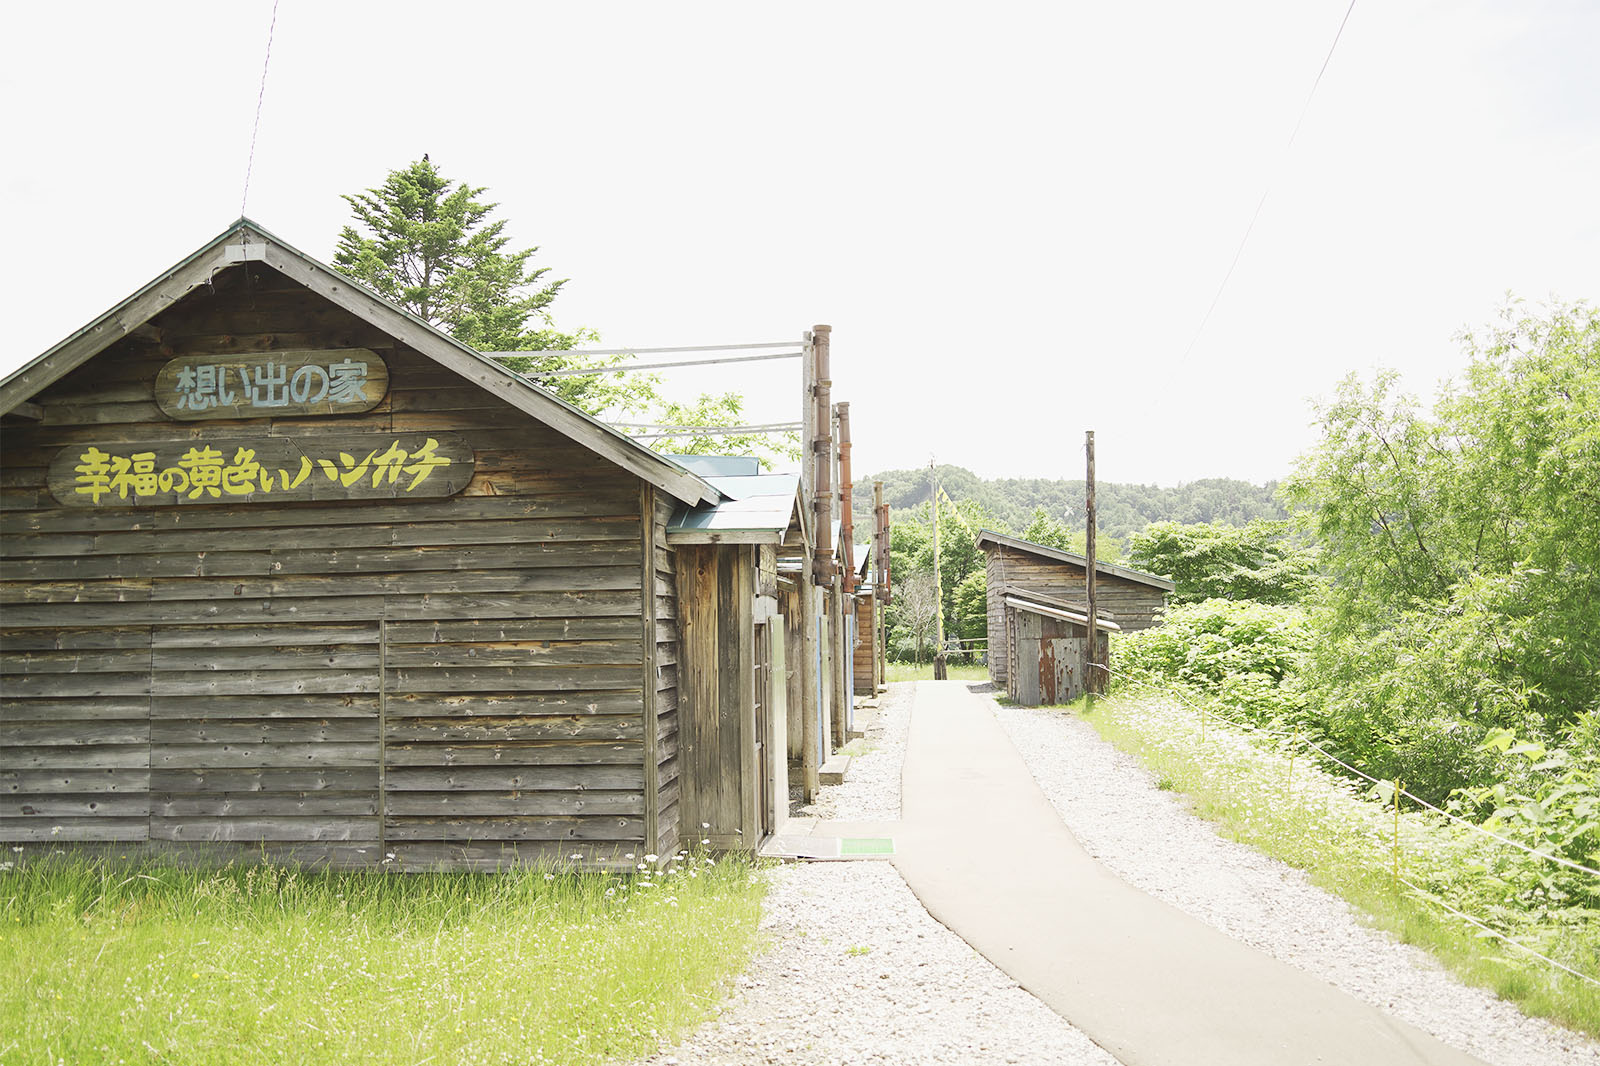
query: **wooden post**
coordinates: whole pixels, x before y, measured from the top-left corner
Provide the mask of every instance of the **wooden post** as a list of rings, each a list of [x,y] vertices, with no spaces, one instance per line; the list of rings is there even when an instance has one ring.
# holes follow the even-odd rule
[[[821,743],[819,724],[821,706],[819,686],[819,646],[817,628],[816,586],[803,575],[799,583],[801,624],[801,662],[797,665],[801,678],[802,756],[803,798],[806,803],[813,802],[820,787]]]
[[[1086,588],[1088,642],[1085,655],[1084,680],[1087,708],[1092,709],[1094,695],[1101,690],[1098,662],[1096,525],[1095,483],[1095,452],[1094,431],[1086,431],[1086,455],[1087,461],[1086,494]]]
[[[838,430],[837,436],[840,531],[840,553],[844,568],[842,588],[846,596],[854,594],[857,580],[854,546],[853,498],[849,402],[841,402],[834,405]]]
[[[854,649],[849,633],[854,614],[853,606],[854,570],[852,504],[850,478],[849,403],[841,402],[833,406],[831,442],[836,469],[837,496],[835,501],[838,506],[840,529],[838,550],[840,565],[833,577],[832,623],[835,651],[833,675],[834,709],[832,728],[834,749],[842,748],[847,742],[852,717],[854,692],[850,679]]]
[[[886,638],[887,632],[883,611],[889,603],[888,572],[888,560],[889,542],[887,524],[887,511],[883,501],[883,483],[877,480],[874,484],[874,515],[875,527],[874,536],[876,569],[875,574],[873,615],[875,635],[877,669],[874,689],[886,682]]]
[[[812,580],[819,585],[827,586],[833,573],[832,514],[832,476],[833,470],[830,350],[831,326],[815,325],[813,331],[813,351],[815,362],[813,431],[815,436],[808,444],[812,454],[811,462],[815,472],[813,495],[815,522],[815,549]]]
[[[852,687],[847,681],[853,649],[848,646],[847,636],[845,600],[842,577],[837,572],[832,579],[830,591],[830,623],[833,634],[833,658],[831,674],[833,698],[831,704],[833,711],[831,720],[832,744],[834,751],[846,745],[853,698]]]
[[[944,679],[946,674],[943,656],[943,640],[942,591],[940,559],[939,512],[938,487],[934,472],[934,464],[930,460],[930,515],[932,523],[932,552],[935,605],[935,634],[933,663],[935,680]]]
[[[802,793],[805,803],[813,802],[820,787],[821,741],[819,730],[821,703],[818,672],[820,658],[816,608],[817,536],[813,525],[813,535],[807,549],[804,568],[799,580],[799,603],[800,655],[795,667],[799,672],[801,700],[796,712],[801,720]],[[819,432],[816,423],[817,395],[817,347],[819,339],[815,330],[805,334],[807,353],[803,361],[803,388],[802,405],[805,459],[801,464],[802,498],[811,501],[814,519],[816,514],[815,489],[817,470],[815,447]],[[825,335],[819,340],[826,345]]]

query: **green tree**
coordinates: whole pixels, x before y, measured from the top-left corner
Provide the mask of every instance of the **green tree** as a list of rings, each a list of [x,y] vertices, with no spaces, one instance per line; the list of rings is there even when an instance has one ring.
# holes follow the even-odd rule
[[[968,574],[956,585],[953,596],[956,631],[964,642],[964,649],[970,652],[976,650],[971,642],[986,640],[988,633],[987,602],[987,573],[981,569]]]
[[[480,199],[486,190],[449,179],[427,157],[390,172],[382,185],[344,198],[353,210],[354,224],[343,227],[332,263],[340,270],[465,344],[482,351],[566,350],[598,338],[591,331],[563,332],[556,329],[547,310],[566,281],[546,279],[550,268],[530,265],[537,248],[511,249],[505,220],[490,217],[500,205]],[[592,413],[644,410],[657,400],[654,377],[619,373],[546,377],[540,383],[560,397]],[[508,358],[505,365],[531,376],[562,369],[615,365],[622,360],[544,355]]]
[[[1071,528],[1063,521],[1055,518],[1042,506],[1034,510],[1028,525],[1020,536],[1033,543],[1080,555],[1085,554],[1087,547],[1086,530],[1081,523],[1077,528]],[[1123,556],[1123,542],[1121,538],[1104,533],[1097,521],[1096,557],[1098,562],[1116,562]]]
[[[695,433],[693,427],[735,426],[744,424],[744,398],[735,391],[718,394],[702,394],[693,404],[664,401],[659,411],[657,425],[683,431],[650,442],[656,450],[671,454],[689,455],[720,454],[746,454],[756,456],[769,470],[777,461],[798,461],[801,456],[798,433],[737,433],[719,432]],[[852,507],[858,523],[871,521],[870,504],[864,516],[861,507]]]
[[[1313,587],[1316,563],[1314,552],[1293,540],[1286,522],[1255,520],[1242,527],[1167,522],[1153,523],[1131,539],[1127,562],[1134,568],[1172,579],[1177,586],[1171,601],[1176,604],[1195,603],[1212,598],[1248,600],[1272,605],[1302,602]]]
[[[1320,414],[1324,437],[1283,488],[1300,524],[1316,538],[1331,580],[1318,610],[1308,678],[1319,726],[1376,777],[1401,776],[1436,802],[1455,787],[1490,785],[1502,771],[1482,742],[1496,729],[1551,746],[1593,744],[1600,697],[1600,522],[1600,313],[1579,303],[1532,317],[1512,306],[1497,327],[1463,337],[1471,361],[1463,383],[1445,389],[1429,416],[1385,374],[1369,386],[1349,378]]]

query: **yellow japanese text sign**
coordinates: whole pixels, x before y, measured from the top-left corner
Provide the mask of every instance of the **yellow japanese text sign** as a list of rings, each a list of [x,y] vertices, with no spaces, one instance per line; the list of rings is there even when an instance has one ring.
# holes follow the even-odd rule
[[[213,439],[203,436],[180,440],[74,445],[59,451],[47,474],[50,491],[63,505],[83,507],[128,507],[441,497],[461,493],[473,475],[476,457],[462,437],[447,432],[318,436],[306,438],[269,437]]]

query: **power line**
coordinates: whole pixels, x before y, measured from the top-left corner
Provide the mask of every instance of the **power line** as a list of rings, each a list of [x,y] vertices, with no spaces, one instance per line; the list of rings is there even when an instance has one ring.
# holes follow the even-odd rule
[[[538,378],[583,375],[594,375],[676,367],[726,364],[801,358],[804,353],[796,351],[761,355],[627,364],[598,367],[570,367],[546,371],[532,370],[525,372],[528,377]],[[560,349],[525,353],[488,352],[482,353],[491,358],[502,361],[509,358],[527,357],[538,354],[585,355],[597,353],[576,352]]]
[[[1220,285],[1184,352],[1184,361],[1191,354],[1218,304],[1240,260],[1258,219],[1271,191],[1270,179],[1257,203]],[[1351,0],[1343,18],[1298,116],[1289,138],[1281,154],[1280,159],[1286,158],[1296,139],[1320,83],[1331,61],[1332,57],[1357,0]]]
[[[252,133],[241,200],[240,216],[245,216],[248,193],[253,166],[253,162],[259,129],[266,82],[278,7],[278,0],[274,0],[269,28]]]

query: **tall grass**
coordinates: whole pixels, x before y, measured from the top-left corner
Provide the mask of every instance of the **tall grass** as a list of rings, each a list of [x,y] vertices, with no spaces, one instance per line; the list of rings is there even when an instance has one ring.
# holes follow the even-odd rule
[[[47,857],[0,873],[0,1061],[8,1066],[37,1063],[591,1063],[645,1053],[702,1019],[752,951],[763,886],[747,862],[683,857],[666,870],[620,875],[521,870],[496,874],[308,872],[266,864],[207,870]]]
[[[1600,978],[1600,913],[1553,899],[1532,905],[1521,894],[1550,874],[1539,860],[1416,808],[1399,814],[1398,874],[1423,892],[1396,881],[1395,812],[1393,804],[1312,763],[1301,748],[1293,757],[1259,732],[1209,719],[1202,737],[1198,711],[1161,695],[1121,694],[1096,701],[1095,711],[1084,715],[1102,737],[1136,757],[1166,786],[1190,796],[1196,813],[1220,824],[1236,839],[1308,872],[1313,882],[1351,902],[1378,926],[1429,951],[1465,980],[1491,989],[1533,1015],[1548,1017],[1592,1035],[1600,1035],[1600,985],[1565,973],[1447,913],[1435,898],[1585,975]]]

